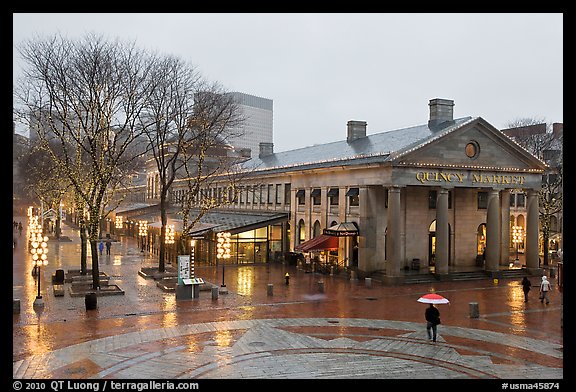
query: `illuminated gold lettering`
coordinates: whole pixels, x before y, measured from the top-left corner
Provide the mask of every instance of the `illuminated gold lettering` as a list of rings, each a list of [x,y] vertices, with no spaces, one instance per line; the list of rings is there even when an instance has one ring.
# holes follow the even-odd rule
[[[524,184],[525,180],[525,176],[519,176],[519,184],[522,185]]]
[[[463,175],[460,173],[456,173],[456,175],[458,178],[460,183],[464,182],[463,181]]]
[[[420,172],[416,173],[416,179],[422,183],[426,182],[425,181],[425,176],[423,172]]]
[[[482,176],[480,175],[473,174],[473,182],[483,182],[482,180]]]
[[[507,176],[502,176],[503,178],[503,183],[508,184],[510,184],[510,177],[509,175]]]
[[[450,175],[442,172],[441,174],[440,172],[440,174],[442,178],[445,182],[450,182],[451,180],[449,178]]]

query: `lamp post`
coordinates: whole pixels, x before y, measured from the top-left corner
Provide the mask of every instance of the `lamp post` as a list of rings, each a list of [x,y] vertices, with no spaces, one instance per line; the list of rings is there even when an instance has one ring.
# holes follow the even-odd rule
[[[41,232],[37,232],[33,234],[31,244],[32,248],[31,249],[32,256],[38,275],[38,289],[37,296],[34,302],[34,306],[44,306],[43,300],[41,294],[41,284],[40,267],[43,265],[47,265],[47,253],[48,251],[47,246],[48,236],[42,236]]]
[[[217,235],[217,259],[222,260],[222,283],[221,287],[226,287],[224,278],[225,268],[225,260],[230,258],[230,242],[231,232],[218,232]]]
[[[512,229],[513,243],[515,243],[516,247],[516,259],[514,260],[519,261],[518,252],[519,243],[522,242],[523,238],[523,230],[521,226],[513,226]]]
[[[166,225],[165,242],[166,245],[174,244],[175,243],[175,239],[174,225]],[[168,248],[167,246],[168,254],[168,262],[171,263],[170,258],[169,246]]]
[[[145,220],[140,220],[139,223],[139,235],[141,238],[141,252],[144,252],[145,245],[144,240],[147,235],[147,221]]]

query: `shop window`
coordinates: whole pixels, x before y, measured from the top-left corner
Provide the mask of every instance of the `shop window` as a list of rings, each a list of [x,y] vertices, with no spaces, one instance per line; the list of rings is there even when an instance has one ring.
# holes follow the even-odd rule
[[[298,205],[305,205],[305,190],[301,189],[297,191],[296,196],[298,203]]]
[[[312,190],[311,195],[313,201],[313,205],[321,205],[321,189],[317,188],[316,188]]]
[[[346,195],[349,199],[349,205],[352,206],[359,206],[359,188],[349,188],[349,189],[346,194]]]
[[[339,189],[337,188],[330,188],[328,195],[330,201],[330,205],[333,206],[337,206],[339,203]]]
[[[437,203],[437,191],[435,190],[430,190],[429,192],[428,201],[429,209],[436,209]],[[452,191],[448,191],[448,208],[451,209],[452,207]]]
[[[516,203],[517,201],[517,207],[525,207],[526,205],[526,195],[523,193],[519,193],[516,195],[517,197]]]
[[[480,209],[487,209],[488,199],[488,192],[480,191],[477,194],[477,208]]]
[[[288,183],[284,185],[284,204],[286,205],[290,205],[291,203],[291,184]]]
[[[276,188],[275,201],[276,204],[281,204],[281,184],[276,184]]]

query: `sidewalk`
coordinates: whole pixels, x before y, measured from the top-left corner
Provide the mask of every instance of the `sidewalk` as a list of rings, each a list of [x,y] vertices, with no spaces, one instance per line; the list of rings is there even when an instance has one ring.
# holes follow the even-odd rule
[[[239,378],[381,378],[527,378],[560,379],[563,375],[563,331],[561,327],[561,292],[552,291],[550,306],[537,301],[537,289],[530,292],[530,302],[524,303],[520,281],[503,279],[496,283],[491,280],[453,282],[387,287],[375,283],[368,289],[362,280],[351,281],[343,277],[307,273],[285,265],[226,266],[224,279],[229,292],[212,301],[211,293],[202,291],[198,299],[176,301],[174,293],[163,292],[154,282],[137,275],[140,267],[157,265],[156,258],[140,252],[135,239],[123,237],[112,246],[112,254],[100,258],[100,267],[126,294],[99,298],[97,310],[85,311],[84,298],[53,296],[50,278],[55,269],[79,268],[80,242],[73,230],[64,225],[64,235],[70,237],[70,242],[49,241],[49,265],[42,268],[41,291],[46,305],[39,311],[32,306],[36,294],[35,279],[31,276],[32,260],[25,250],[25,242],[21,238],[13,256],[13,297],[21,299],[21,313],[13,315],[13,374],[15,378]],[[450,299],[450,305],[439,305],[442,320],[437,343],[429,342],[426,336],[424,317],[425,305],[415,302],[421,295],[434,290]],[[222,283],[222,267],[196,267],[196,276],[217,285]],[[470,318],[469,302],[479,303],[480,318]],[[290,285],[285,284],[284,273],[290,274]],[[268,296],[268,284],[273,284],[273,296]],[[319,281],[323,281],[324,291],[320,291]]]

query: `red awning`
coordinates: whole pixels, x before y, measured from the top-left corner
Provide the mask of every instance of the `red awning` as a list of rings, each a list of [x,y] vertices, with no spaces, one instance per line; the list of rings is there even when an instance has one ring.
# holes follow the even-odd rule
[[[339,238],[334,236],[329,236],[323,234],[304,242],[300,244],[295,247],[295,251],[305,252],[316,251],[334,250],[338,250],[339,242]]]

